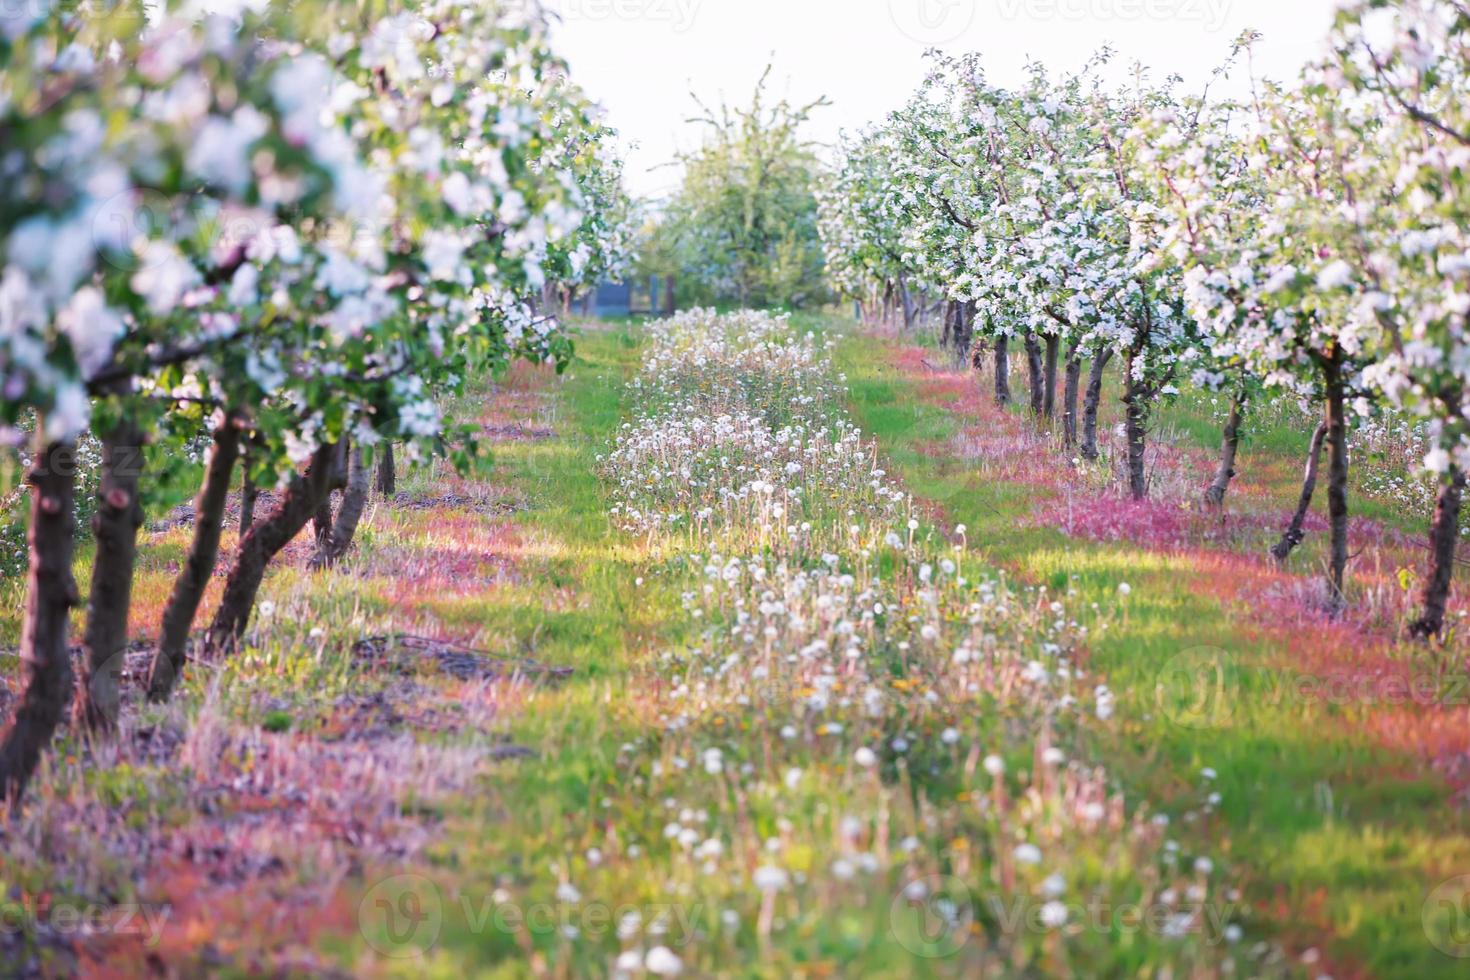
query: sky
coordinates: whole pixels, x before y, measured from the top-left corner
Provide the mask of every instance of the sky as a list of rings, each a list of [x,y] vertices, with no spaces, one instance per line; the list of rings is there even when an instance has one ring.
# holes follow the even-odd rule
[[[1000,85],[1018,81],[1025,63],[1037,59],[1059,70],[1077,67],[1102,44],[1117,48],[1119,64],[1143,61],[1159,80],[1174,71],[1201,87],[1242,30],[1253,29],[1265,35],[1256,52],[1257,72],[1285,80],[1321,51],[1335,0],[543,0],[561,20],[555,30],[557,49],[570,61],[572,76],[603,105],[626,145],[628,186],[637,195],[658,197],[677,186],[679,169],[668,166],[679,150],[697,147],[701,129],[685,121],[696,112],[691,90],[708,103],[745,104],[766,64],[772,64],[771,92],[803,103],[825,95],[833,104],[815,111],[808,136],[823,143],[834,142],[841,131],[861,129],[900,105],[917,86],[925,72],[924,50],[934,46],[952,53],[981,51],[990,77]]]

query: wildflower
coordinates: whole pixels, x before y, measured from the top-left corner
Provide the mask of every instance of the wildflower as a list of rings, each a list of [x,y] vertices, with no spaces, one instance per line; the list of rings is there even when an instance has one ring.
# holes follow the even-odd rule
[[[1066,923],[1068,916],[1068,911],[1065,905],[1059,901],[1053,900],[1044,904],[1040,911],[1040,921],[1048,928],[1058,928]]]
[[[960,735],[959,730],[953,727],[947,727],[941,734],[941,741],[947,745],[953,745],[959,741]]]
[[[1005,762],[999,755],[991,754],[986,756],[983,762],[984,769],[992,776],[1000,776],[1005,770]]]
[[[1123,597],[1128,597],[1131,593],[1131,587],[1128,582],[1123,582],[1118,585],[1117,590],[1118,594]]]
[[[854,760],[859,765],[865,768],[870,768],[877,764],[878,758],[871,748],[864,746],[857,749],[854,755]]]
[[[648,951],[644,961],[645,966],[649,973],[659,976],[677,976],[682,970],[683,964],[679,957],[665,946],[656,946]]]
[[[790,880],[788,873],[783,869],[769,865],[763,865],[754,872],[751,880],[758,890],[769,893],[779,891],[787,887]]]
[[[1014,849],[1013,856],[1018,863],[1029,865],[1038,865],[1042,859],[1041,851],[1036,845],[1029,843],[1024,843],[1019,845]]]

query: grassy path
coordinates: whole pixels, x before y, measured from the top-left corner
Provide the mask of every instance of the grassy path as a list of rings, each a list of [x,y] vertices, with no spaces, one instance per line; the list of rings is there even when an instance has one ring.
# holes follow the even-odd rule
[[[934,384],[896,344],[845,333],[838,358],[849,382],[854,412],[913,491],[940,507],[948,520],[968,524],[972,543],[987,560],[1056,591],[1075,590],[1081,603],[1113,615],[1113,628],[1095,632],[1089,645],[1093,667],[1110,677],[1130,722],[1095,747],[1130,787],[1160,801],[1191,791],[1202,766],[1216,770],[1220,820],[1196,831],[1214,839],[1251,875],[1246,892],[1264,917],[1279,924],[1284,939],[1299,952],[1328,940],[1313,968],[1338,976],[1463,977],[1466,961],[1446,955],[1430,943],[1420,914],[1436,883],[1470,871],[1470,822],[1455,787],[1414,754],[1385,745],[1378,724],[1406,713],[1429,730],[1441,722],[1462,726],[1465,701],[1428,707],[1376,704],[1371,697],[1331,698],[1298,685],[1322,666],[1320,657],[1349,659],[1356,651],[1332,646],[1332,631],[1273,630],[1221,595],[1220,580],[1232,581],[1233,569],[1189,553],[1070,538],[1033,520],[1033,509],[1049,492],[1034,480],[989,478],[1002,460],[967,459],[959,450],[967,429],[998,423],[958,394],[954,384]]]

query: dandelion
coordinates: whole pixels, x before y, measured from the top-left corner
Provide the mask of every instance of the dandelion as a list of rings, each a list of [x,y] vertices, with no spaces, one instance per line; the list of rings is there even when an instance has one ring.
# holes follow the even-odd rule
[[[960,740],[960,734],[957,728],[951,727],[947,727],[941,734],[941,741],[947,745],[954,745]]]
[[[788,886],[790,879],[788,873],[783,869],[770,865],[765,865],[757,868],[752,877],[752,881],[756,888],[765,893],[773,893],[784,889]]]
[[[1126,582],[1122,582],[1117,587],[1117,591],[1119,595],[1126,598],[1131,594],[1131,586]]]
[[[1048,928],[1059,928],[1067,922],[1069,912],[1063,903],[1053,900],[1044,904],[1040,911],[1040,922]]]
[[[657,976],[676,976],[683,970],[682,960],[665,946],[656,946],[649,950],[644,961],[644,965],[648,972]]]
[[[986,772],[996,778],[1005,772],[1005,762],[999,755],[991,754],[986,756],[983,762],[983,766]]]
[[[877,756],[871,748],[864,746],[857,749],[854,754],[854,761],[859,765],[865,768],[870,768],[876,765],[878,761]]]

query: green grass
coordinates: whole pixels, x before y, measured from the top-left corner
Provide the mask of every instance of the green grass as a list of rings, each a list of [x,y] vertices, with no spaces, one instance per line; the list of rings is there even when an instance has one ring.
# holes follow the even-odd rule
[[[1027,488],[986,483],[956,459],[920,452],[919,444],[943,444],[959,425],[947,409],[925,402],[887,365],[881,340],[843,332],[838,360],[849,381],[853,411],[912,491],[941,505],[948,520],[969,525],[971,541],[986,560],[1057,589],[1076,589],[1076,603],[1116,613],[1119,626],[1093,634],[1092,664],[1109,678],[1128,719],[1116,739],[1097,744],[1097,751],[1133,790],[1163,801],[1194,783],[1202,765],[1219,771],[1220,821],[1198,832],[1227,840],[1231,859],[1250,875],[1249,897],[1262,909],[1312,910],[1313,921],[1283,922],[1286,937],[1303,944],[1324,927],[1337,935],[1328,951],[1382,976],[1464,976],[1465,964],[1438,952],[1426,939],[1420,916],[1425,897],[1439,881],[1470,870],[1470,820],[1420,759],[1396,755],[1355,734],[1351,708],[1333,709],[1285,694],[1280,684],[1293,659],[1289,638],[1263,641],[1243,615],[1189,588],[1192,577],[1207,574],[1182,557],[1162,556],[1129,546],[1068,539],[1053,529],[1028,526],[1032,500]],[[1229,667],[1222,709],[1199,728],[1179,724],[1160,709],[1159,692],[1171,693],[1170,669],[1210,662],[1215,650]],[[1306,442],[1298,431],[1279,425],[1253,432],[1250,452],[1296,456]],[[1203,447],[1215,445],[1218,435],[1184,404],[1163,417]],[[1133,589],[1126,601],[1117,594],[1121,581]]]

